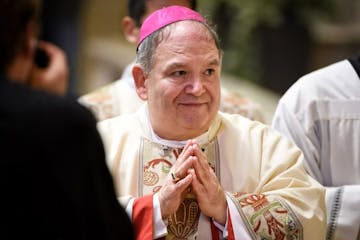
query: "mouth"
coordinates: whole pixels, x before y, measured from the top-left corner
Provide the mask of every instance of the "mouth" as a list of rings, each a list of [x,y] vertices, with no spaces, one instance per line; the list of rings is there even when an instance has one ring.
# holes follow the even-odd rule
[[[178,105],[189,107],[196,107],[204,105],[206,103],[181,103]]]

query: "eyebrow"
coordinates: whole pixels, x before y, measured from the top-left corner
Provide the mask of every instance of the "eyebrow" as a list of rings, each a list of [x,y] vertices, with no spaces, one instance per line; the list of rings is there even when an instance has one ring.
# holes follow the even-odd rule
[[[219,60],[215,59],[211,61],[210,61],[209,65],[212,65],[219,66],[220,64]]]
[[[175,63],[170,63],[170,64],[166,66],[166,70],[167,69],[182,68],[186,66],[187,65],[179,62],[173,62]],[[211,60],[208,65],[213,66],[219,66],[220,64],[219,60],[215,59],[213,60]]]
[[[166,66],[166,69],[170,69],[179,68],[186,66],[186,65],[181,63],[175,62],[174,63],[170,63],[170,64]]]

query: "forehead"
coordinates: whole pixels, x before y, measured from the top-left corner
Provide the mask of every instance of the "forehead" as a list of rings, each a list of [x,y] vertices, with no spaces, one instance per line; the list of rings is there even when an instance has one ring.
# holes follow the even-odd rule
[[[188,41],[205,41],[214,44],[214,48],[216,45],[212,35],[207,27],[203,24],[199,22],[191,20],[184,20],[186,21],[181,21],[173,23],[164,28],[162,35],[162,40],[159,44],[172,44],[187,45]],[[190,44],[194,44],[193,42]]]
[[[193,58],[196,58],[200,56],[207,56],[211,58],[220,58],[219,50],[216,45],[215,41],[212,36],[209,30],[201,23],[194,21],[188,20],[174,23],[170,25],[163,29],[162,34],[160,38],[160,42],[157,47],[155,54],[157,56],[161,56],[166,59],[167,58],[163,56],[171,57],[169,56],[181,56]]]
[[[145,15],[142,17],[145,18],[149,15],[155,11],[164,7],[176,5],[191,8],[190,0],[146,0],[146,8]]]

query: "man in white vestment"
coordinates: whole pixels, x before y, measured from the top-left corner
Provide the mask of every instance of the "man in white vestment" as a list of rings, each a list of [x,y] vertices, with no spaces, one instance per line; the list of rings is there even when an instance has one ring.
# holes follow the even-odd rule
[[[139,109],[144,102],[137,95],[132,74],[132,69],[135,63],[135,61],[126,67],[122,74],[121,78],[109,84],[84,95],[79,98],[79,102],[91,109],[99,121],[121,115],[134,112]],[[129,15],[124,17],[122,21],[124,36],[129,43],[136,44],[139,37],[139,33],[140,27],[145,18],[153,12],[163,7],[178,5],[195,9],[197,4],[197,0],[128,0],[128,11]],[[265,120],[259,105],[255,102],[243,96],[222,86],[222,98],[220,108],[224,111],[230,113],[237,113],[254,120],[264,122]]]
[[[300,150],[288,140],[259,122],[255,122],[236,114],[227,114],[218,111],[220,100],[221,51],[216,33],[209,26],[200,14],[188,8],[177,6],[171,6],[156,11],[145,20],[141,28],[137,51],[137,61],[132,70],[138,96],[146,102],[142,108],[130,115],[125,115],[102,121],[98,125],[105,144],[109,166],[113,175],[117,193],[133,222],[137,239],[324,239],[326,227],[324,188],[306,173],[303,164],[303,156]]]
[[[328,222],[327,239],[348,240],[360,239],[360,116],[360,58],[356,57],[341,61],[306,75],[297,81],[285,94],[280,100],[272,123],[273,127],[292,139],[304,153],[306,168],[311,175],[326,187],[326,199]]]

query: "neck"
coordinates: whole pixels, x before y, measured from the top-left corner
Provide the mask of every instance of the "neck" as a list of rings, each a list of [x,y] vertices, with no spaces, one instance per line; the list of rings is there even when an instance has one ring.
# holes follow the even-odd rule
[[[182,135],[178,132],[177,131],[175,135],[174,132],[170,132],[167,134],[159,134],[159,132],[156,132],[151,123],[150,117],[149,114],[147,106],[145,109],[146,113],[146,117],[148,126],[151,132],[151,133],[153,140],[156,139],[169,141],[174,142],[185,142],[190,139],[195,139],[202,136],[206,134],[207,137],[207,130],[200,132],[197,130],[192,132],[192,131],[189,130],[185,132],[187,133]]]
[[[164,145],[175,148],[181,148],[185,146],[188,140],[192,139],[196,139],[199,144],[202,145],[206,144],[208,141],[208,132],[206,132],[203,134],[199,136],[191,138],[189,138],[185,140],[170,140],[164,139],[157,135],[152,128],[150,123],[151,136],[152,140],[162,145]]]

